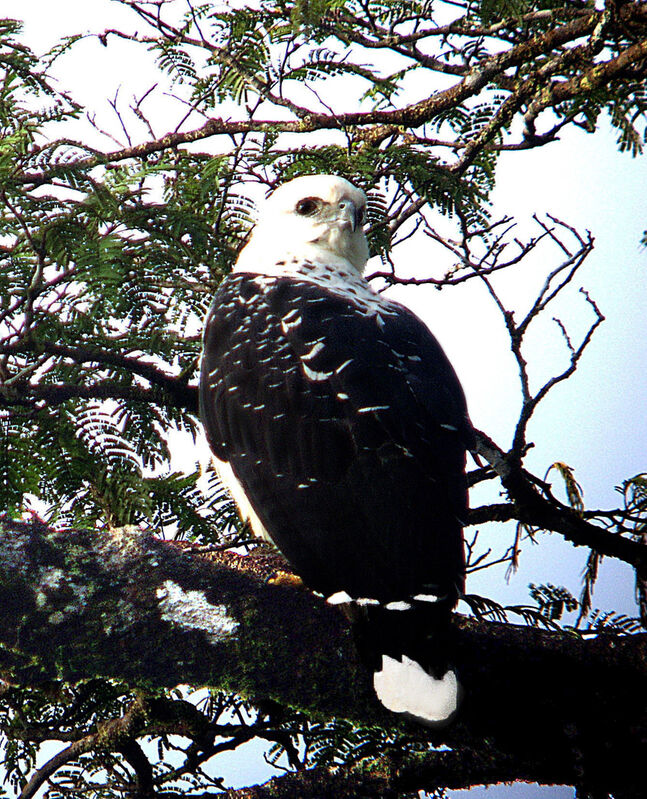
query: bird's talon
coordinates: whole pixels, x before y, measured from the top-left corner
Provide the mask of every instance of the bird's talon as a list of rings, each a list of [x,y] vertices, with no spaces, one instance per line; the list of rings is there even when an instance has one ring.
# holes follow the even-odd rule
[[[301,589],[305,589],[306,587],[302,579],[297,575],[286,571],[278,570],[267,580],[268,584],[278,586],[284,586]]]

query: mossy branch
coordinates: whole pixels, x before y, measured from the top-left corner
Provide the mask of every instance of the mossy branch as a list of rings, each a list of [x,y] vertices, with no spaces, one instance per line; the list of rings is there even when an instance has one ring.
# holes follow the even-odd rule
[[[18,522],[5,518],[0,523],[0,601],[4,609],[0,622],[0,669],[4,679],[32,686],[53,679],[76,681],[96,676],[120,679],[132,685],[152,688],[187,683],[233,690],[253,700],[270,700],[301,709],[318,718],[343,717],[365,724],[403,725],[430,742],[473,751],[486,745],[505,777],[574,783],[614,779],[614,785],[630,788],[642,775],[641,743],[647,736],[647,713],[638,701],[647,675],[647,635],[582,637],[570,632],[552,632],[456,616],[455,659],[466,695],[457,721],[443,730],[424,730],[385,712],[373,697],[369,676],[355,654],[351,636],[338,612],[307,591],[272,584],[272,576],[285,565],[278,556],[242,556],[225,552],[201,552],[192,547],[162,541],[138,529],[100,530],[53,530],[40,521]],[[420,788],[438,785],[422,769]]]

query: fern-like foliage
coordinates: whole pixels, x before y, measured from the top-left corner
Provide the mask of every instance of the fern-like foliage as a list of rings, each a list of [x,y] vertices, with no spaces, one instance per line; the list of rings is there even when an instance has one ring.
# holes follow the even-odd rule
[[[578,602],[567,589],[561,586],[554,586],[550,583],[543,585],[530,584],[529,588],[531,597],[537,605],[539,610],[544,616],[552,621],[560,621],[565,612],[571,612],[576,610],[578,606]]]
[[[462,600],[467,604],[474,615],[478,618],[485,621],[495,621],[504,623],[510,620],[510,614],[521,618],[526,625],[556,630],[562,629],[562,621],[564,613],[576,611],[580,604],[566,588],[549,584],[543,585],[530,584],[529,589],[530,597],[535,605],[512,605],[504,606],[490,598],[472,594],[463,596]]]
[[[638,528],[637,532],[641,532],[644,524],[647,520],[647,474],[640,473],[625,481],[616,490],[621,493],[624,499],[624,506],[626,511],[632,514],[635,519]]]
[[[642,633],[644,629],[640,619],[611,611],[603,611],[597,609],[593,610],[587,623],[586,630],[598,633],[605,633],[617,635],[626,635]]]
[[[593,610],[585,609],[581,613],[576,628],[566,623],[565,615],[582,609],[581,604],[565,587],[548,584],[537,585],[530,583],[529,593],[534,605],[512,605],[504,606],[490,598],[472,594],[461,597],[476,617],[484,621],[509,622],[511,618],[520,617],[524,624],[534,627],[541,627],[551,630],[568,630],[582,634],[593,633],[602,633],[620,635],[635,634],[643,631],[641,620],[611,611]],[[586,616],[586,623],[581,627],[581,621]]]

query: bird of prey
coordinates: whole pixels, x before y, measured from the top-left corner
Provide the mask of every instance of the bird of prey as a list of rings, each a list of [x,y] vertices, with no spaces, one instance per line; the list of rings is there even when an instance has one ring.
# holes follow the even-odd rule
[[[429,724],[445,722],[457,709],[459,685],[447,651],[449,616],[464,585],[463,523],[467,506],[465,457],[473,436],[462,388],[444,352],[425,324],[405,307],[375,292],[362,275],[369,253],[362,227],[367,203],[365,193],[336,175],[301,176],[279,187],[269,197],[233,271],[220,285],[206,320],[200,390],[201,414],[218,473],[255,533],[272,541],[310,588],[343,607],[354,623],[360,653],[372,669],[375,692],[385,707]]]

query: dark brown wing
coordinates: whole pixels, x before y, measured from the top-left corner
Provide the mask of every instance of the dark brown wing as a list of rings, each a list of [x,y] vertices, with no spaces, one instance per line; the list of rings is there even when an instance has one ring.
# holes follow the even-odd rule
[[[310,587],[327,595],[343,590],[353,597],[371,597],[387,602],[427,590],[455,596],[463,581],[462,521],[466,512],[465,451],[472,441],[463,393],[453,370],[437,341],[419,319],[402,307],[384,300],[379,313],[364,311],[349,298],[305,280],[236,274],[226,279],[216,296],[206,324],[200,393],[202,417],[210,444],[217,458],[230,463],[249,500],[275,543]]]

